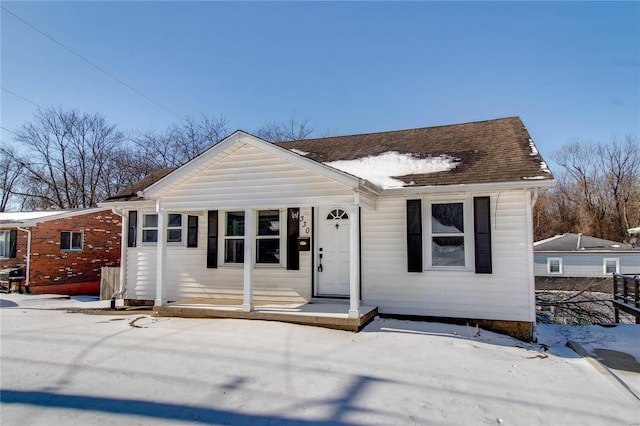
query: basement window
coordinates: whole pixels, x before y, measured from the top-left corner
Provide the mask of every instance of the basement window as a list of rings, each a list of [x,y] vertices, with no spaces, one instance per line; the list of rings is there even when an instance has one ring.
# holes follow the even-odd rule
[[[60,247],[61,251],[81,251],[83,247],[83,232],[69,231],[61,231]]]

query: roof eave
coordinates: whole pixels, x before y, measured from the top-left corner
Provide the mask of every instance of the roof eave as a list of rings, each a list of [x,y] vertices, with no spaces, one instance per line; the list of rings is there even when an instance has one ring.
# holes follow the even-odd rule
[[[513,190],[534,190],[532,189],[545,190],[550,189],[556,185],[556,180],[524,180],[522,181],[496,182],[446,185],[411,186],[396,188],[386,188],[381,191],[380,195],[385,196],[391,196],[414,195],[425,193],[473,192],[483,192]]]

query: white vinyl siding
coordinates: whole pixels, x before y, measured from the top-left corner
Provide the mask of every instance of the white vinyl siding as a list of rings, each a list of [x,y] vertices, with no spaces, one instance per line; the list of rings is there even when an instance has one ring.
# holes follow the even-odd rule
[[[279,158],[247,145],[237,144],[227,148],[228,153],[217,162],[213,162],[208,168],[167,193],[162,199],[164,208],[177,211],[199,209],[206,205],[208,209],[244,209],[245,207],[266,208],[274,206],[291,206],[300,207],[327,204],[347,204],[353,202],[353,190],[337,182]]]
[[[243,268],[220,266],[214,269],[206,269],[207,226],[198,226],[198,246],[194,248],[178,245],[167,245],[166,294],[168,300],[173,301],[194,298],[229,298],[241,300],[243,295]],[[259,300],[290,301],[311,300],[311,251],[300,253],[300,270],[287,270],[284,264],[280,267],[267,267],[257,266],[254,275],[254,299]],[[141,300],[154,300],[156,287],[156,266],[157,256],[156,245],[127,248],[127,298]],[[206,212],[190,212],[191,215],[199,215],[200,224],[206,223]],[[311,218],[311,210],[302,208],[300,214]],[[222,256],[221,247],[218,256]],[[221,236],[224,229],[220,228]],[[223,246],[222,240],[218,245]]]
[[[527,219],[528,191],[511,191],[491,194],[476,194],[490,196],[493,267],[493,274],[477,274],[473,271],[429,270],[419,273],[407,273],[406,210],[406,198],[382,198],[377,201],[375,211],[362,209],[362,290],[364,304],[378,306],[381,313],[523,321],[534,322],[532,279],[530,275],[532,261],[527,243],[530,237]],[[460,196],[453,196],[449,199],[453,202],[460,200]],[[471,193],[461,197],[471,199]],[[474,251],[471,247],[471,260]]]

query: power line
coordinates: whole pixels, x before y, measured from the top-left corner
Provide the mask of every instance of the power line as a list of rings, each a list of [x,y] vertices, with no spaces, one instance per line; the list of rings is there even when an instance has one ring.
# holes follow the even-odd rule
[[[31,28],[52,41],[82,60],[100,71],[120,84],[166,111],[181,120],[181,118],[178,114],[156,101],[149,97],[112,74],[91,61],[54,38],[17,15],[3,6],[0,6],[0,8]]]
[[[5,88],[6,87],[1,87],[2,90],[29,103],[40,108],[42,108],[40,105],[18,94],[12,91]]]

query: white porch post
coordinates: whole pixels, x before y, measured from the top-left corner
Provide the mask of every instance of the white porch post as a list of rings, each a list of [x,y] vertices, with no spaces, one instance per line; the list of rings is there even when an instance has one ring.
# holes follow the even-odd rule
[[[156,293],[155,306],[164,306],[167,302],[165,290],[166,260],[166,235],[167,213],[160,208],[160,204],[158,200],[157,211],[158,220],[157,235],[157,250],[156,273]]]
[[[348,314],[349,318],[360,318],[360,243],[359,239],[360,229],[360,208],[357,204],[350,207],[349,215],[350,237],[350,296],[350,306]]]
[[[242,310],[246,312],[250,312],[254,310],[253,295],[253,260],[254,256],[253,237],[255,234],[256,223],[255,216],[255,210],[248,208],[245,209],[244,228],[245,233],[244,236],[244,288]]]

